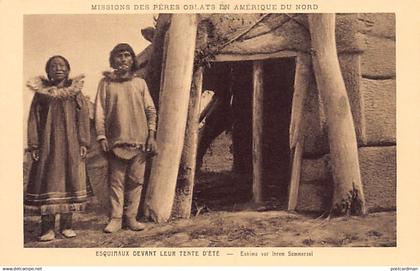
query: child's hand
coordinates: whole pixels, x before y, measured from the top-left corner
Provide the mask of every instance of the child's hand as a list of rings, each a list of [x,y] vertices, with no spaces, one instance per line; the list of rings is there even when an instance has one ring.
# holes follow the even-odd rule
[[[109,146],[107,140],[108,139],[101,139],[100,142],[102,149],[104,152],[108,152],[109,150]]]
[[[80,155],[82,159],[86,158],[87,152],[87,148],[85,146],[81,146],[80,149]]]
[[[31,151],[31,154],[33,161],[39,161],[39,150],[35,149]]]

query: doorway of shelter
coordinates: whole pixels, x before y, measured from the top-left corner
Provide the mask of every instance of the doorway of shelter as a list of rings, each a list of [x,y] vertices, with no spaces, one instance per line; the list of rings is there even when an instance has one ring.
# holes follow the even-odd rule
[[[211,142],[203,157],[201,170],[197,177],[197,184],[195,190],[195,199],[211,208],[227,210],[233,207],[250,201],[252,197],[252,158],[252,129],[253,61],[236,61],[214,63],[204,71],[203,89],[213,89],[217,97],[222,100],[222,104],[206,122],[207,130],[201,140]],[[283,207],[287,199],[287,193],[290,177],[290,162],[289,131],[296,64],[294,57],[263,60],[263,80],[264,88],[263,111],[263,173],[262,184],[263,200],[269,202],[275,202],[277,206]]]

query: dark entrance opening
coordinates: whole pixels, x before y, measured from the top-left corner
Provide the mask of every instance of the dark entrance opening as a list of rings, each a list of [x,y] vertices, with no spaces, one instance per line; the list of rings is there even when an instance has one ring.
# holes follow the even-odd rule
[[[263,79],[264,85],[264,115],[263,138],[263,198],[268,200],[273,199],[283,202],[287,199],[287,194],[290,178],[291,164],[291,160],[289,140],[289,132],[291,116],[292,101],[294,88],[295,68],[296,64],[294,58],[282,58],[264,61],[263,67],[264,67]]]
[[[207,130],[203,135],[197,157],[204,156],[205,164],[198,179],[196,198],[200,201],[205,199],[206,205],[210,205],[221,200],[225,201],[223,208],[218,207],[215,209],[229,209],[229,206],[246,202],[252,198],[252,131],[253,61],[236,61],[213,63],[204,73],[203,89],[209,89],[215,91],[215,95],[221,100],[221,105],[206,122]],[[264,98],[263,103],[264,110],[263,147],[263,173],[262,184],[263,200],[275,202],[282,205],[286,202],[291,168],[289,141],[289,132],[296,63],[294,58],[277,58],[263,61]],[[208,172],[217,173],[224,182],[213,180],[214,187],[210,182],[200,186],[200,181],[205,181]],[[207,147],[211,144],[212,157],[203,154],[203,145]],[[231,131],[227,137],[221,133],[226,130]],[[216,168],[222,164],[221,171]],[[230,141],[227,148],[226,139]]]

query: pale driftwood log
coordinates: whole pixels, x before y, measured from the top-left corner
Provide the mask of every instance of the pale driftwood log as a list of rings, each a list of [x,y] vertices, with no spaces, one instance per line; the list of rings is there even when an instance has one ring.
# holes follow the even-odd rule
[[[290,130],[290,141],[291,159],[292,163],[289,189],[288,210],[293,211],[296,209],[300,182],[302,156],[305,136],[304,125],[304,114],[305,102],[308,91],[309,83],[313,75],[311,71],[311,60],[310,55],[303,53],[299,53],[296,59],[296,67],[292,108]]]
[[[262,155],[263,116],[263,62],[262,61],[253,61],[253,102],[252,125],[252,143],[253,173],[253,201],[258,204],[262,202],[262,189],[263,157]]]
[[[331,210],[330,214],[336,215],[351,214],[366,214],[366,209],[359,165],[357,144],[355,130],[346,89],[340,69],[337,53],[335,34],[335,14],[308,14],[309,27],[313,52],[313,63],[316,81],[321,97],[324,102],[324,106],[328,125],[328,134],[334,184],[334,189]]]
[[[174,14],[172,18],[169,34],[168,46],[165,65],[162,96],[160,98],[160,104],[159,119],[157,135],[157,143],[159,152],[153,162],[150,179],[146,192],[145,205],[145,216],[159,223],[167,221],[170,217],[174,199],[176,182],[184,139],[193,69],[194,55],[197,27],[197,15],[191,14]]]
[[[163,46],[165,34],[170,24],[172,14],[165,14],[161,13],[158,17],[156,23],[155,29],[156,29],[153,39],[152,46],[153,44],[153,50],[150,58],[146,66],[145,75],[145,79],[147,83],[153,99],[156,106],[159,106],[159,97],[161,86],[160,78],[161,78],[163,58]]]
[[[189,218],[191,213],[192,201],[195,176],[198,141],[199,120],[200,114],[200,103],[202,90],[203,76],[203,67],[198,67],[194,72],[191,88],[186,130],[185,136],[177,182],[174,204],[172,213],[174,217],[185,218]]]
[[[203,80],[203,73],[204,69],[201,65],[194,69],[190,93],[190,97],[184,143],[181,158],[177,181],[175,197],[172,215],[179,218],[189,218],[191,213],[193,193],[196,169],[196,162],[198,143],[199,126],[201,110],[201,104]],[[196,48],[200,48],[207,43],[207,31],[197,31],[197,39]]]

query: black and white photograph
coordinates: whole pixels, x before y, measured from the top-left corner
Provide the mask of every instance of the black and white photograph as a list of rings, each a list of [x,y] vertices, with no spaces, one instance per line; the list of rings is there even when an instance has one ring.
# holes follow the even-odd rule
[[[345,14],[261,13],[243,14],[231,13],[200,14],[78,15],[25,15],[23,19],[24,35],[24,102],[25,156],[23,168],[24,184],[24,247],[329,247],[396,247],[396,122],[395,13],[349,13]]]

